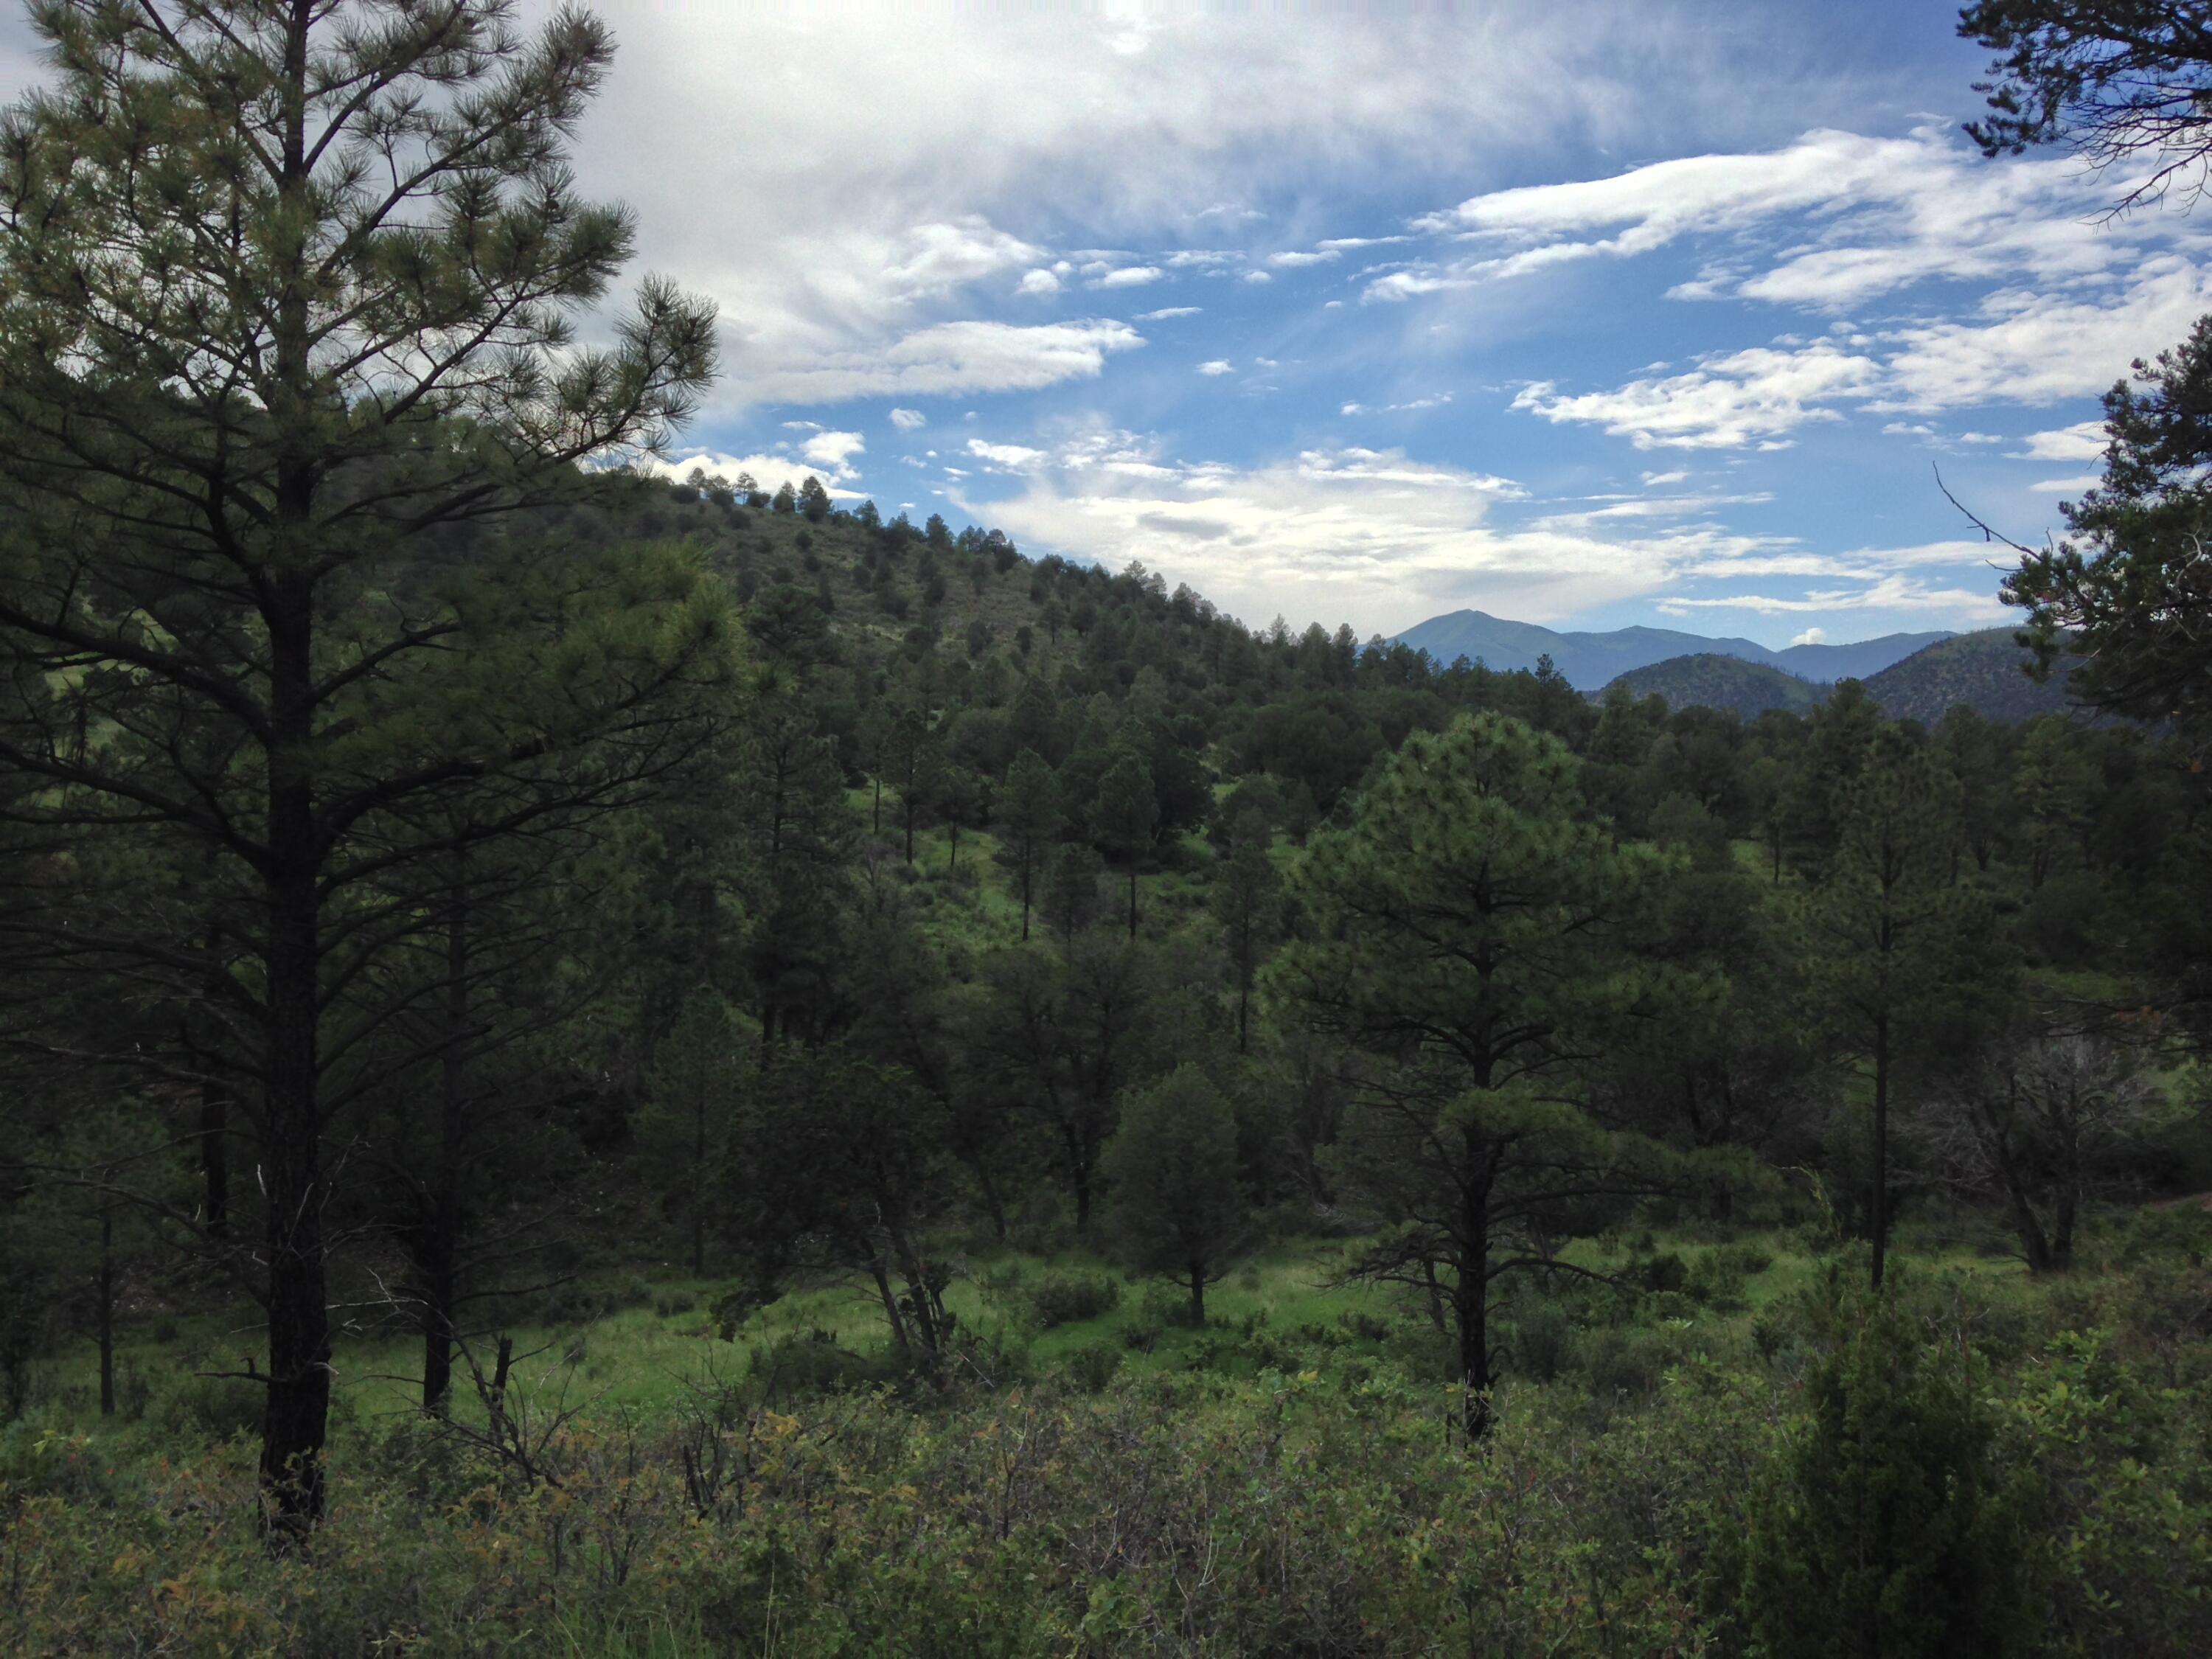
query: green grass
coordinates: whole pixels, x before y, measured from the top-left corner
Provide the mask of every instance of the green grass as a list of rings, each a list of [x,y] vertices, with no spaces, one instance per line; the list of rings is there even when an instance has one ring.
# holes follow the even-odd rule
[[[1386,1353],[1423,1365],[1437,1352],[1423,1305],[1407,1290],[1341,1282],[1342,1269],[1356,1242],[1304,1238],[1275,1243],[1240,1260],[1206,1293],[1209,1329],[1192,1330],[1179,1322],[1182,1287],[1128,1275],[1110,1261],[1085,1251],[1042,1255],[969,1240],[940,1240],[937,1253],[956,1269],[945,1299],[964,1330],[1025,1358],[1030,1372],[1054,1372],[1103,1344],[1131,1371],[1186,1370],[1196,1364],[1236,1375],[1261,1368],[1248,1351],[1260,1337],[1296,1348],[1310,1327],[1326,1329],[1332,1354]],[[688,1398],[748,1378],[751,1352],[783,1338],[830,1332],[837,1346],[872,1363],[885,1357],[889,1335],[873,1285],[860,1276],[806,1283],[746,1319],[729,1341],[717,1332],[714,1310],[728,1280],[608,1272],[585,1285],[603,1311],[582,1320],[514,1322],[514,1389],[537,1409],[661,1415]],[[1663,1315],[1698,1344],[1735,1345],[1765,1310],[1810,1286],[1826,1269],[1826,1256],[1807,1249],[1802,1228],[1729,1231],[1768,1254],[1771,1265],[1740,1285],[1741,1304],[1722,1310],[1678,1296],[1613,1304],[1606,1322],[1650,1322]],[[413,1414],[419,1401],[420,1342],[409,1334],[342,1334],[337,1345],[335,1440]],[[118,1359],[159,1391],[188,1372],[240,1370],[238,1356],[259,1350],[259,1333],[234,1315],[210,1313],[129,1327]],[[1118,1305],[1096,1318],[1038,1329],[1029,1293],[1045,1274],[1075,1272],[1110,1275],[1122,1285]],[[96,1370],[90,1345],[80,1343],[49,1362],[47,1404],[38,1414],[52,1426],[106,1433],[93,1408]],[[1898,1254],[1911,1271],[2027,1283],[2018,1262],[1936,1236]],[[1574,1242],[1562,1259],[1600,1273],[1626,1273],[1644,1241],[1611,1236]],[[1680,1254],[1691,1265],[1712,1249],[1707,1228],[1657,1230],[1648,1248]],[[1502,1285],[1496,1318],[1504,1325],[1537,1286],[1528,1278]],[[456,1409],[475,1417],[474,1393],[465,1366],[456,1366]],[[1348,1329],[1349,1316],[1387,1324],[1391,1334],[1379,1341]],[[471,1345],[488,1370],[495,1346],[488,1337]],[[153,1340],[154,1324],[174,1324],[168,1341]],[[682,1311],[656,1312],[673,1299],[692,1304]]]

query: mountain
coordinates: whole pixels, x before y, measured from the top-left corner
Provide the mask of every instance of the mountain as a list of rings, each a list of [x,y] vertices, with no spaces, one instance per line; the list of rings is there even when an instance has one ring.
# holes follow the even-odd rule
[[[1965,704],[1992,720],[2013,722],[2074,708],[2064,684],[2077,659],[2061,656],[2048,683],[2037,684],[2021,672],[2033,657],[2016,642],[2014,629],[2001,628],[1954,636],[1922,650],[1864,679],[1868,692],[1890,718],[1912,718],[1932,726],[1953,706]]]
[[[1674,658],[1630,671],[1607,684],[1622,686],[1638,699],[1656,693],[1673,708],[1696,706],[1736,712],[1748,721],[1771,708],[1802,714],[1820,702],[1826,690],[1770,665],[1710,652]]]
[[[1852,644],[1795,646],[1776,652],[1743,637],[1717,638],[1640,626],[1605,632],[1561,632],[1468,609],[1429,619],[1396,635],[1396,641],[1424,651],[1443,665],[1463,654],[1500,672],[1534,668],[1540,656],[1549,654],[1556,668],[1572,685],[1587,690],[1601,687],[1627,672],[1673,659],[1717,654],[1766,665],[1804,679],[1826,682],[1846,677],[1866,678],[1933,643],[1952,637],[1947,634],[1899,634]]]
[[[1854,643],[1796,645],[1773,653],[1773,660],[1788,672],[1806,679],[1829,684],[1845,678],[1865,679],[1922,651],[1957,636],[1940,632],[1895,634]]]

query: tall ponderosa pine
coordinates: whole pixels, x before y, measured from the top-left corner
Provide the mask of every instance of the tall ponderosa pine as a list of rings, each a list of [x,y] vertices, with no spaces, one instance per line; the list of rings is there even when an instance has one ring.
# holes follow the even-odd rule
[[[1035,750],[1025,748],[1012,760],[994,803],[1002,831],[1000,859],[1014,871],[1022,908],[1022,939],[1028,940],[1035,889],[1050,849],[1066,823],[1058,781],[1051,768]]]
[[[684,1220],[692,1274],[704,1275],[711,1194],[731,1139],[734,1120],[750,1066],[745,1036],[733,1008],[713,988],[701,986],[686,999],[674,1029],[660,1045],[650,1084],[649,1106],[639,1125],[639,1139],[653,1175]]]
[[[481,544],[459,558],[468,526],[587,489],[578,462],[659,441],[690,410],[714,357],[711,309],[653,281],[605,349],[577,344],[568,319],[602,300],[634,240],[629,216],[575,198],[565,148],[612,53],[605,26],[570,9],[525,34],[514,0],[273,6],[258,0],[53,0],[33,9],[56,77],[0,123],[0,495],[7,535],[0,614],[0,763],[40,782],[15,811],[197,863],[199,913],[112,911],[96,938],[29,926],[8,948],[126,963],[132,981],[213,1009],[235,1049],[228,1074],[258,1146],[269,1344],[262,1470],[279,1542],[319,1515],[330,1380],[325,1140],[353,1092],[336,1080],[353,1035],[331,1029],[337,999],[391,935],[366,884],[451,845],[416,809],[459,781],[480,793],[467,834],[483,841],[605,803],[676,741],[671,691],[720,675],[725,628],[714,587],[684,558],[628,562]],[[636,753],[577,761],[619,738]]]
[[[1159,817],[1151,766],[1144,755],[1133,749],[1118,749],[1098,783],[1091,808],[1092,832],[1127,861],[1127,928],[1129,939],[1135,939],[1138,924],[1138,878],[1140,856],[1152,844]]]
[[[1925,1024],[1939,1003],[1954,1000],[2002,970],[1983,908],[1950,884],[1949,865],[1957,832],[1960,790],[1954,778],[1924,748],[1872,745],[1857,778],[1838,794],[1841,839],[1821,884],[1808,894],[1802,907],[1806,978],[1818,1010],[1871,1067],[1871,1164],[1869,1203],[1872,1284],[1882,1284],[1889,1223],[1888,1164],[1891,1115],[1897,1059],[1917,1023]]]
[[[1249,1053],[1252,992],[1263,954],[1276,936],[1281,918],[1282,883],[1270,852],[1271,834],[1256,815],[1240,825],[1232,854],[1216,873],[1212,904],[1235,979],[1237,995],[1237,1024],[1238,1053]]]
[[[1577,787],[1577,762],[1561,743],[1516,720],[1486,713],[1438,733],[1414,733],[1362,791],[1350,825],[1316,836],[1295,885],[1311,928],[1278,955],[1266,978],[1286,1015],[1376,1058],[1361,1070],[1340,1155],[1341,1170],[1384,1225],[1353,1269],[1358,1277],[1414,1285],[1449,1305],[1471,1438],[1487,1432],[1493,1363],[1488,1326],[1490,1286],[1503,1274],[1537,1264],[1562,1268],[1548,1246],[1582,1217],[1675,1179],[1676,1163],[1657,1142],[1601,1124],[1579,1105],[1574,1072],[1603,1047],[1607,1029],[1661,994],[1658,975],[1631,956],[1627,933],[1680,865],[1646,848],[1620,847],[1585,814]]]

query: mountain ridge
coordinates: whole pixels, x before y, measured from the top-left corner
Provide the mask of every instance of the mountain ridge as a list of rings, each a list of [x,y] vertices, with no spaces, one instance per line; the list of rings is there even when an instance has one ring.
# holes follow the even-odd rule
[[[1563,632],[1469,609],[1434,617],[1400,633],[1392,640],[1425,651],[1442,665],[1464,655],[1500,672],[1534,668],[1540,657],[1549,654],[1557,671],[1579,690],[1595,690],[1632,671],[1688,656],[1723,656],[1764,665],[1810,683],[1825,684],[1847,678],[1865,678],[1925,648],[1956,636],[1948,631],[1890,635],[1857,642],[1807,644],[1774,650],[1740,636],[1711,637],[1641,625],[1601,632]]]

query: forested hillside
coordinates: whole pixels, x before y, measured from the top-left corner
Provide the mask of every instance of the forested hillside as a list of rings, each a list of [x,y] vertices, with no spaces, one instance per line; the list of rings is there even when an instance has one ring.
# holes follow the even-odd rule
[[[999,532],[659,464],[716,370],[713,307],[659,278],[617,307],[628,215],[578,202],[567,148],[612,48],[583,10],[520,25],[507,7],[167,5],[40,9],[60,93],[19,106],[0,149],[0,1650],[28,1654],[1224,1656],[2153,1654],[2212,1650],[2212,696],[2199,637],[2212,325],[2111,402],[2112,457],[2075,549],[2024,558],[2009,594],[2109,720],[1990,718],[1954,696],[1995,653],[1940,645],[1924,719],[1853,679],[1798,708],[1729,709],[1741,666],[1704,660],[1676,702],[1617,680],[1593,701],[1548,664],[1509,673],[1319,625],[1253,627],[1146,568],[1030,556]]]
[[[1657,696],[1672,708],[1703,707],[1753,720],[1770,708],[1802,714],[1820,702],[1828,690],[1768,665],[1724,655],[1699,653],[1671,659],[1623,674],[1603,689],[1608,692],[1616,685],[1632,698]]]
[[[2075,661],[2061,655],[2045,680],[2030,677],[2034,655],[2018,643],[2019,629],[2005,628],[1965,635],[1930,647],[1868,678],[1868,692],[1892,718],[1934,723],[1954,706],[1967,706],[1988,719],[2014,722],[2063,712],[2077,704],[2066,688]]]

